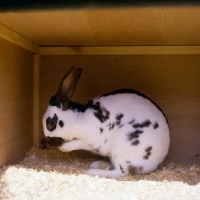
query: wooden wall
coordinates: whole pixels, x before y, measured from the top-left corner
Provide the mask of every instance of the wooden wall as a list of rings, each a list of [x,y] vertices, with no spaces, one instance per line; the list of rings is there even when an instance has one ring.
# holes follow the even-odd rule
[[[181,45],[199,48],[200,40],[200,7],[156,7],[109,9],[83,9],[18,12],[0,12],[0,37],[1,37],[15,44],[11,44],[0,38],[0,117],[2,121],[0,125],[0,165],[18,162],[24,156],[23,152],[33,145],[33,111],[33,55],[27,50],[37,53],[44,53],[45,49],[39,47],[68,46],[83,46],[88,47],[111,46],[150,45],[154,47],[158,45],[170,46]],[[80,102],[85,103],[90,99],[103,93],[119,88],[131,88],[141,91],[158,103],[168,118],[171,131],[171,145],[168,159],[173,161],[188,162],[200,162],[200,148],[199,144],[200,138],[200,111],[200,55],[193,55],[101,55],[81,56],[73,55],[42,56],[41,95],[41,113],[45,112],[50,96],[55,93],[61,79],[71,66],[83,67],[83,74],[73,99]],[[35,99],[39,100],[39,91],[35,90]],[[82,48],[72,48],[75,53]],[[38,80],[38,86],[34,89],[40,89]],[[63,50],[58,50],[60,55]]]
[[[9,164],[13,164],[18,162],[24,157],[25,151],[29,149],[32,145],[33,137],[32,133],[33,127],[32,123],[33,97],[33,54],[23,49],[0,38],[0,117],[1,121],[0,126],[0,166]]]
[[[147,56],[142,56],[42,56],[42,113],[45,113],[50,96],[55,94],[61,79],[70,67],[83,67],[83,73],[78,85],[76,93],[72,99],[79,102],[85,103],[90,99],[103,93],[119,88],[133,88],[145,94],[154,100],[163,110],[168,118],[171,132],[171,146],[167,160],[183,162],[195,163],[200,161],[200,148],[199,144],[200,138],[200,111],[200,55],[175,55],[157,55]]]
[[[200,6],[182,6],[178,7],[162,6],[153,7],[148,6],[146,7],[136,7],[93,9],[66,9],[54,10],[21,12],[4,12],[0,13],[0,23],[19,33],[30,40],[38,44],[45,46],[87,46],[116,45],[200,45],[200,25],[199,21],[200,17]]]

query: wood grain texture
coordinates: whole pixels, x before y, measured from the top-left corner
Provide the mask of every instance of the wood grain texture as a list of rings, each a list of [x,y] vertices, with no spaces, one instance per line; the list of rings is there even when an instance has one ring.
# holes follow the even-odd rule
[[[22,36],[13,30],[12,30],[5,26],[1,24],[0,25],[0,38],[2,38],[21,47],[32,52],[37,53],[39,52],[39,46],[36,44],[32,42],[26,38]]]
[[[35,147],[39,147],[40,142],[41,128],[40,114],[41,110],[40,106],[41,102],[41,60],[40,55],[36,54],[35,56],[34,54],[34,62],[33,79],[33,146]]]
[[[100,46],[96,47],[41,47],[40,50],[40,55],[200,55],[200,46]]]
[[[76,46],[127,45],[200,45],[200,25],[199,21],[200,17],[200,6],[192,7],[169,7],[165,6],[163,7],[142,7],[103,9],[78,9],[47,11],[11,12],[0,13],[0,23],[6,26],[39,45],[46,46]]]
[[[0,106],[0,117],[1,121],[0,126],[0,132],[1,136],[0,143],[0,166],[4,165],[17,163],[23,158],[25,153],[33,144],[33,136],[32,132],[33,126],[33,110],[33,54],[21,48],[2,39],[0,39]]]
[[[198,55],[145,55],[141,56],[42,56],[42,115],[47,107],[50,97],[55,94],[61,79],[70,67],[83,67],[83,73],[78,85],[77,90],[72,99],[79,102],[85,103],[89,100],[103,93],[119,88],[133,88],[145,94],[155,101],[163,110],[168,118],[171,132],[171,146],[167,160],[183,162],[196,163],[200,161],[200,148],[199,144],[200,138],[200,125],[199,121],[200,117],[200,67],[200,56]]]

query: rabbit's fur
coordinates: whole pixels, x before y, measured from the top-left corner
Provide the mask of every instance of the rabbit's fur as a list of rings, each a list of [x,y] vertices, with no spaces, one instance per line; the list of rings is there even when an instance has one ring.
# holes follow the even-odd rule
[[[66,152],[83,149],[97,153],[101,155],[110,157],[112,164],[104,162],[102,170],[101,166],[103,161],[96,161],[92,163],[86,174],[97,175],[104,177],[111,177],[116,178],[132,174],[142,174],[149,173],[157,169],[158,165],[162,162],[167,155],[170,143],[170,136],[169,129],[166,117],[161,110],[154,102],[144,95],[134,90],[126,89],[117,90],[106,94],[89,101],[86,105],[79,104],[70,100],[75,91],[77,83],[82,72],[82,68],[71,68],[62,80],[56,94],[50,100],[49,105],[43,119],[43,126],[45,137],[63,138],[63,143],[58,147],[61,151]],[[105,169],[109,166],[111,170]]]

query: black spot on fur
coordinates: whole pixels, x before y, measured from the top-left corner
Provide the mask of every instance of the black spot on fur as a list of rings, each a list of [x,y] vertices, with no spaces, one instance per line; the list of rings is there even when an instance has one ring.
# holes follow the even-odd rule
[[[116,116],[117,121],[118,120],[121,120],[122,119],[124,115],[122,114],[120,114]]]
[[[138,139],[140,134],[141,134],[144,132],[140,130],[135,130],[135,131],[128,134],[127,136],[129,141],[131,141],[131,145],[132,145],[136,146],[140,143]]]
[[[53,118],[48,117],[46,121],[46,125],[47,129],[51,132],[56,129],[57,125],[58,118],[56,114],[54,114]]]
[[[152,123],[148,120],[145,121],[141,123],[142,124],[137,123],[132,126],[135,128],[139,128],[150,127],[148,126]]]
[[[164,113],[161,109],[155,102],[145,95],[135,90],[129,89],[120,89],[104,94],[101,96],[99,98],[103,96],[105,97],[106,96],[112,95],[123,94],[127,94],[125,93],[130,94],[135,94],[149,100],[150,102],[160,110],[165,118],[167,123],[168,123],[167,119]]]
[[[124,124],[123,124],[118,127],[119,128],[120,128],[124,126]]]
[[[135,140],[130,144],[136,146],[139,144],[139,140],[137,140],[139,139]]]
[[[104,145],[107,141],[107,138],[104,142]]]
[[[115,126],[115,124],[114,123],[110,123],[107,125],[109,128],[109,130],[112,130]]]
[[[131,164],[131,161],[126,161],[127,164]]]
[[[94,113],[95,117],[98,119],[99,119],[100,122],[103,123],[107,120],[109,119],[110,112],[104,108],[101,108],[100,106],[100,102],[98,102],[94,105],[93,109],[97,111],[95,112]]]
[[[124,170],[122,166],[120,164],[120,169],[123,174],[124,172]]]
[[[103,128],[100,128],[100,135],[103,131]]]
[[[159,124],[156,122],[153,126],[154,130],[155,129],[159,127]]]
[[[144,132],[140,130],[135,130],[135,131],[128,134],[128,140],[130,140],[130,141],[136,138],[139,138],[139,134],[142,134]]]
[[[150,146],[144,151],[149,152],[152,150],[152,147]]]
[[[135,120],[136,119],[131,120],[128,124],[132,124],[136,121]]]
[[[142,158],[148,160],[151,154],[152,148],[150,145],[146,150],[145,149],[146,155]]]
[[[113,122],[112,126],[112,130],[115,126],[115,125]]]
[[[119,126],[121,125],[121,119],[122,119],[124,115],[122,114],[118,114],[116,117],[116,125]]]
[[[63,127],[64,125],[64,123],[61,119],[59,122],[60,127]]]

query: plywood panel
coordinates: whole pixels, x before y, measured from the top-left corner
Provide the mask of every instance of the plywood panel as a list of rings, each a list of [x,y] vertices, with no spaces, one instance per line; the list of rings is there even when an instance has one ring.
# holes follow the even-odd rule
[[[194,7],[140,7],[108,9],[71,9],[73,10],[44,11],[14,12],[0,13],[0,23],[14,30],[37,44],[48,46],[88,46],[93,45],[97,46],[102,45],[200,45],[200,25],[199,21],[200,17],[200,6]]]
[[[39,147],[40,142],[39,140],[41,133],[41,126],[40,115],[41,110],[40,106],[41,102],[41,63],[41,59],[40,55],[36,54],[34,56],[34,68],[33,75],[34,79],[33,82],[34,86],[33,87],[33,136],[34,134],[33,141],[33,146],[38,147]]]
[[[0,106],[0,117],[1,121],[0,126],[0,133],[1,137],[0,142],[0,166],[19,162],[23,158],[25,151],[29,149],[32,145],[33,139],[32,131],[33,127],[32,123],[33,119],[32,115],[33,105],[33,55],[27,51],[21,48],[2,39],[0,39]]]
[[[0,25],[0,38],[2,38],[21,47],[25,49],[35,53],[39,52],[39,46],[36,44],[32,42],[26,38],[17,33],[16,32],[1,24]]]
[[[171,145],[168,160],[184,162],[200,162],[200,148],[199,144],[200,138],[200,125],[199,121],[200,117],[200,67],[200,55],[175,55],[157,55],[151,56],[149,55],[145,56],[42,56],[42,113],[45,112],[50,96],[55,94],[61,79],[71,66],[83,68],[83,74],[78,85],[77,90],[72,100],[84,103],[87,103],[88,100],[105,92],[111,91],[118,88],[132,88],[138,90],[151,98],[158,103],[165,113],[169,121],[171,133]]]
[[[40,54],[43,55],[105,55],[156,55],[200,55],[200,46],[194,45],[196,46],[98,46],[92,47],[94,46],[86,47],[40,47]]]

